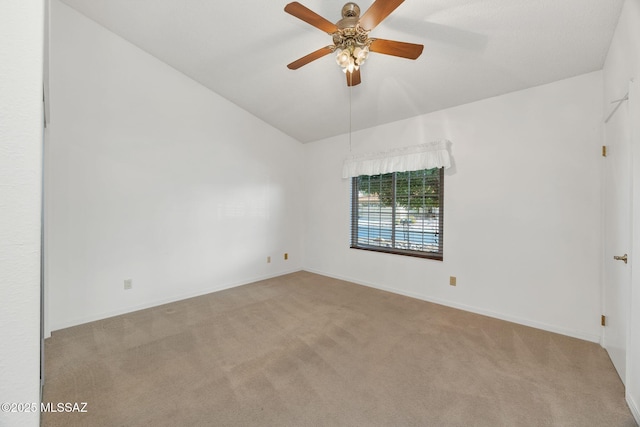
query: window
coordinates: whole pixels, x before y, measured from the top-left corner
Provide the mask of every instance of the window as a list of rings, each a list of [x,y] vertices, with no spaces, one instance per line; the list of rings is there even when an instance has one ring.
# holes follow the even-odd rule
[[[361,249],[443,260],[443,186],[444,168],[434,168],[408,172],[396,172],[369,176],[363,175],[352,178],[352,218],[351,247]]]

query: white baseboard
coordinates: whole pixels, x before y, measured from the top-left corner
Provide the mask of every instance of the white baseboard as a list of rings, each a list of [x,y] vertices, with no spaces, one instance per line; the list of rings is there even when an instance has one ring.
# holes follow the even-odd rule
[[[301,268],[296,269],[281,271],[277,273],[263,276],[254,277],[238,282],[228,283],[210,288],[159,299],[144,303],[112,311],[104,312],[81,318],[74,319],[57,324],[52,327],[50,331],[45,331],[45,338],[51,337],[51,332],[95,321],[154,307],[195,297],[212,293],[276,277],[301,271]]]
[[[626,401],[631,411],[631,412],[635,419],[636,423],[640,426],[640,405],[637,404],[629,394],[627,394],[626,397]]]
[[[414,293],[403,291],[395,288],[367,282],[353,278],[336,275],[320,271],[314,269],[304,268],[305,271],[355,283],[361,285],[389,292],[414,298],[458,309],[527,326],[596,343],[601,343],[601,336],[598,334],[593,334],[581,331],[567,329],[528,319],[521,318],[492,311],[477,307],[460,304],[456,302]]]
[[[601,336],[562,328],[531,320],[512,316],[472,306],[461,304],[451,301],[403,291],[395,288],[367,282],[350,277],[337,275],[313,269],[306,268],[305,271],[355,283],[361,285],[434,303],[454,308],[535,328],[597,343],[601,343]],[[301,269],[292,269],[268,275],[251,278],[240,282],[229,283],[203,290],[151,301],[146,303],[108,312],[99,313],[91,316],[71,320],[55,325],[50,329],[54,331],[86,323],[120,315],[165,304],[212,293],[283,275],[301,271]],[[46,336],[50,337],[50,330],[45,332],[49,332]]]

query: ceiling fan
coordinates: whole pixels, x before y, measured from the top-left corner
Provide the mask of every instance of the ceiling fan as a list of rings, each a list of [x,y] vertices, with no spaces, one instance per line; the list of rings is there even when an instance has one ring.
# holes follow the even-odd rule
[[[370,51],[415,60],[420,56],[423,50],[423,45],[373,38],[369,38],[369,32],[373,29],[397,8],[405,0],[376,0],[360,18],[360,9],[358,5],[352,2],[346,3],[342,9],[342,19],[334,24],[296,1],[288,4],[283,9],[288,13],[329,34],[333,39],[333,44],[319,49],[287,65],[289,69],[295,70],[313,61],[336,51],[336,60],[346,74],[348,86],[353,86],[361,83],[360,66],[364,63]]]

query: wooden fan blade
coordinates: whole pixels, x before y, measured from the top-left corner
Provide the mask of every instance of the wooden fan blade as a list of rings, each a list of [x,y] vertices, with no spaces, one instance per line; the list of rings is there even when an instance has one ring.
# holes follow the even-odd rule
[[[357,85],[361,83],[361,80],[360,69],[354,69],[353,73],[348,71],[346,72],[347,80],[347,86],[353,86]]]
[[[417,59],[421,54],[423,50],[423,45],[380,39],[374,39],[369,48],[371,52],[374,52],[401,57],[409,59]]]
[[[333,46],[326,46],[315,51],[287,65],[289,69],[295,70],[315,60],[320,58],[333,52]]]
[[[374,28],[391,13],[405,0],[376,0],[364,14],[359,21],[360,26],[366,30],[371,30]]]
[[[337,26],[311,10],[296,1],[285,5],[284,11],[288,13],[329,34],[334,33],[339,30]]]

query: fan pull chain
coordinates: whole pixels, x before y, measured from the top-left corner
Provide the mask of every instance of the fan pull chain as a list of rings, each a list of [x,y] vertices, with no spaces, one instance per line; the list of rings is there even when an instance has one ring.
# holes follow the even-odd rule
[[[351,154],[352,150],[352,92],[353,84],[352,86],[353,73],[350,73],[349,78],[350,78],[349,93],[349,151]]]

